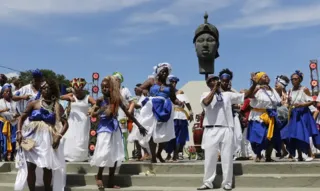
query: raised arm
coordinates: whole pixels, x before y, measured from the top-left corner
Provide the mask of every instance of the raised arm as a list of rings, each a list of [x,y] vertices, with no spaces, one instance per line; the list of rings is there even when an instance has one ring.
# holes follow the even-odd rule
[[[74,101],[73,94],[74,93],[70,93],[60,96],[60,99],[63,100],[69,101],[73,102]]]
[[[140,124],[134,116],[130,113],[129,112],[122,102],[121,102],[120,106],[121,108],[127,116],[130,119],[136,124],[139,129],[141,135],[142,134],[144,137],[147,133],[147,130]]]

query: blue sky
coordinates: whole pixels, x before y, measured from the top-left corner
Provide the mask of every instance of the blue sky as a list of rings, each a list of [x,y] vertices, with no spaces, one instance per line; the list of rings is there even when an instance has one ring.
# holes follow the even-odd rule
[[[132,89],[136,83],[144,81],[153,71],[153,66],[161,62],[169,62],[173,67],[173,73],[181,79],[180,86],[189,81],[205,79],[198,72],[198,66],[197,59],[192,41],[195,29],[202,23],[205,10],[209,15],[209,22],[217,26],[220,32],[220,56],[216,61],[215,67],[216,73],[224,68],[230,68],[234,73],[233,86],[237,89],[248,88],[250,72],[257,71],[264,71],[268,73],[272,80],[278,75],[283,74],[291,75],[297,68],[305,73],[305,85],[310,86],[309,59],[320,58],[320,1],[310,0],[166,0],[21,0],[0,0],[0,65],[22,70],[40,68],[53,70],[58,73],[64,74],[67,78],[84,77],[90,82],[92,73],[98,71],[103,77],[117,70],[123,73],[125,79],[124,84]],[[1,69],[1,73],[11,73],[11,70]]]

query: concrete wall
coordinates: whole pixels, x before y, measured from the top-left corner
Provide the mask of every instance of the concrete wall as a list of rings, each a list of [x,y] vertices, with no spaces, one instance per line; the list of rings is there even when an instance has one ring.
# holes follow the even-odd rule
[[[206,84],[205,81],[191,81],[187,83],[181,88],[187,96],[189,99],[194,115],[199,114],[202,112],[202,108],[200,104],[200,98],[203,92],[209,91],[209,89]],[[188,144],[186,145],[193,145],[193,138],[192,129],[194,122],[189,124],[189,133],[190,141],[186,143]]]

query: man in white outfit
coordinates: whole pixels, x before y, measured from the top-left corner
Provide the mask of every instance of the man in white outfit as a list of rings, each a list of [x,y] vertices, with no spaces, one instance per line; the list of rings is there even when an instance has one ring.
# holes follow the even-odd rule
[[[206,114],[203,121],[204,132],[202,142],[202,148],[205,152],[204,173],[203,185],[197,189],[200,190],[205,190],[214,188],[213,182],[215,178],[219,150],[220,150],[223,175],[223,180],[222,185],[225,190],[232,190],[233,166],[234,141],[233,134],[234,123],[232,111],[232,104],[242,104],[245,98],[245,94],[232,92],[220,92],[220,82],[218,77],[212,75],[207,78],[207,85],[211,91],[202,93],[200,102]],[[246,94],[249,95],[254,91],[255,86],[254,84]]]

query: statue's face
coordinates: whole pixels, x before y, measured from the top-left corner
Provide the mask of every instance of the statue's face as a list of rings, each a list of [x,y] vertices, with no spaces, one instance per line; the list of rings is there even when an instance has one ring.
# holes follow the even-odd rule
[[[197,56],[200,58],[207,59],[211,59],[209,60],[215,59],[215,57],[217,50],[217,42],[215,38],[211,35],[207,33],[200,35],[196,40],[195,45]]]

